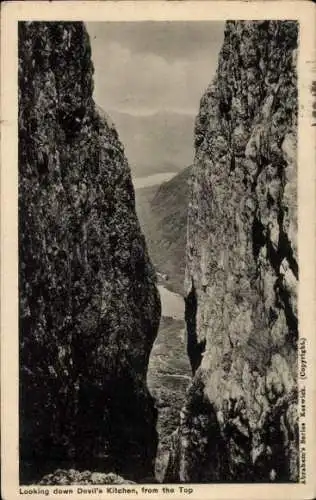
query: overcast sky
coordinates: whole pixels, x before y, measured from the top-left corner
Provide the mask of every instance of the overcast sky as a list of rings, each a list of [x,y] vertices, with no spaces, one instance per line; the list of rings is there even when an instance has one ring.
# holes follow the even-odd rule
[[[199,22],[95,22],[86,24],[90,37],[92,49],[92,56],[95,68],[95,100],[111,116],[111,111],[123,113],[138,117],[167,112],[192,116],[192,121],[198,110],[199,101],[205,89],[212,79],[216,71],[218,54],[223,40],[224,22]],[[124,130],[123,141],[132,142],[132,130],[129,137]]]

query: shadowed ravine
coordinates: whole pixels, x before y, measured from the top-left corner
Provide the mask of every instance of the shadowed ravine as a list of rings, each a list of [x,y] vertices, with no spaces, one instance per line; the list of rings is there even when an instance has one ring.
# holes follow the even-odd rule
[[[159,285],[162,307],[162,316],[157,337],[151,352],[147,375],[147,381],[150,392],[156,400],[156,405],[158,412],[157,428],[159,439],[155,468],[157,481],[162,481],[168,458],[168,450],[170,446],[170,436],[176,429],[179,424],[179,414],[185,400],[185,393],[191,378],[191,372],[189,360],[186,351],[184,312],[184,304],[183,297],[166,289],[163,285]]]
[[[298,478],[297,356],[298,325],[297,288],[299,276],[297,242],[297,23],[288,21],[227,21],[216,76],[202,96],[194,130],[195,162],[154,191],[151,179],[141,192],[152,199],[138,198],[138,213],[130,168],[117,129],[93,100],[93,67],[88,33],[82,22],[19,23],[19,405],[20,483],[39,482],[44,475],[44,484],[82,482],[199,482],[295,482]]]

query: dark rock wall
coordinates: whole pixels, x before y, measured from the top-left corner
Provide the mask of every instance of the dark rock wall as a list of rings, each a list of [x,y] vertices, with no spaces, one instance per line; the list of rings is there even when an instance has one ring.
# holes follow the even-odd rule
[[[138,480],[151,476],[157,441],[155,426],[156,411],[146,385],[146,376],[149,354],[157,332],[160,315],[160,303],[154,274],[135,212],[134,192],[129,167],[116,131],[108,119],[97,110],[93,101],[93,68],[88,35],[82,23],[52,23],[19,23],[19,289],[20,311],[20,431],[21,481],[27,482],[62,466],[73,466],[102,472],[111,471]]]
[[[295,22],[240,22],[226,22],[224,43],[219,56],[217,76],[202,97],[195,127],[195,143],[196,149],[188,221],[186,285],[186,318],[189,344],[188,349],[194,375],[171,451],[165,481],[296,481],[298,477],[298,430],[296,400],[297,340],[298,333],[297,300],[298,263],[297,254],[297,201],[296,152],[297,130],[297,84],[296,63],[298,28]]]

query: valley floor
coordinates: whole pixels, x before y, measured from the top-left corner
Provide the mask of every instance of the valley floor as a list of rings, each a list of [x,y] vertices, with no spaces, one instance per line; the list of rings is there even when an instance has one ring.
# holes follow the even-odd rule
[[[184,335],[184,329],[185,325],[183,320],[162,316],[158,335],[153,348],[150,359],[147,378],[149,389],[156,400],[156,405],[158,409],[158,418],[157,427],[159,438],[159,443],[156,461],[156,476],[158,481],[162,481],[168,458],[169,440],[171,435],[176,429],[179,423],[179,413],[184,403],[186,389],[191,379],[191,371],[186,351]]]

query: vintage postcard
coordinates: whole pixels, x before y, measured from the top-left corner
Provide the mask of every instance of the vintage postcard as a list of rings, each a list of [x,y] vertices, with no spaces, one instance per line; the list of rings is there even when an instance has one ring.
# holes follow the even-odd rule
[[[4,500],[53,498],[208,499],[311,499],[315,497],[315,304],[316,295],[315,242],[316,187],[315,178],[315,8],[312,2],[265,1],[259,2],[213,1],[57,2],[6,2],[1,13],[1,487]]]

